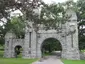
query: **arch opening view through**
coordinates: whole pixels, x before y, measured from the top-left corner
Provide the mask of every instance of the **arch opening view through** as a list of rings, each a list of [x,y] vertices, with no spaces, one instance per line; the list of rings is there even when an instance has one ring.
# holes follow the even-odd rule
[[[47,38],[49,39],[45,39],[41,45],[41,47],[42,57],[47,56],[54,56],[61,57],[62,49],[61,43],[56,39],[54,38]]]
[[[22,52],[23,50],[21,46],[19,45],[15,47],[15,57],[17,58],[21,58],[22,56]]]

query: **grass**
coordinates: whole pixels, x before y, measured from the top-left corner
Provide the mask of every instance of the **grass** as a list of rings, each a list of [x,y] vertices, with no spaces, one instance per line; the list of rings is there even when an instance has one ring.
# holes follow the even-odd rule
[[[0,64],[33,64],[31,63],[37,60],[35,59],[27,59],[15,58],[0,58]]]
[[[65,64],[85,64],[85,60],[63,60],[61,61]]]
[[[4,51],[2,50],[0,50],[0,64],[32,64],[32,62],[34,62],[38,60],[39,59],[28,59],[16,58],[3,58]]]
[[[80,50],[81,52],[85,52],[85,50]]]
[[[3,58],[4,51],[1,50],[0,53],[0,58]]]
[[[3,50],[0,50],[0,64],[32,64],[32,62],[34,62],[38,60],[39,59],[28,59],[16,58],[3,58],[3,52],[4,54]],[[66,60],[62,59],[62,62],[65,64],[85,64],[85,60]],[[46,56],[51,55],[49,54],[43,54]]]
[[[52,55],[51,53],[43,53],[43,56],[47,56]]]

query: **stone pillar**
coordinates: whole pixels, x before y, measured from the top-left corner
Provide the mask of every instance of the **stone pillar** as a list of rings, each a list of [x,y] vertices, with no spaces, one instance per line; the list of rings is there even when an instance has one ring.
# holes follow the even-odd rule
[[[36,53],[37,49],[38,48],[36,48],[38,44],[36,44],[37,42],[36,38],[37,39],[36,33],[33,29],[31,41],[31,58],[37,58],[37,51]]]
[[[9,58],[11,58],[15,56],[11,53],[14,53],[12,52],[13,48],[13,39],[17,37],[16,36],[13,32],[10,31],[6,33],[5,38],[5,48],[4,53],[4,57]]]
[[[67,48],[66,55],[66,59],[79,60],[80,58],[78,44],[78,34],[77,21],[77,17],[75,12],[71,10],[67,10],[67,13],[65,13],[69,16],[72,16],[69,18],[69,22],[68,20],[65,25],[66,25],[66,42]]]
[[[62,42],[61,43],[62,47],[62,51],[61,56],[62,58],[66,59],[66,52],[67,50],[66,39],[65,37],[62,37]]]
[[[37,49],[37,58],[41,58],[42,56],[41,48],[41,44],[38,40]]]
[[[23,58],[36,58],[36,33],[33,28],[28,28],[28,30],[25,34],[25,38],[24,41],[25,39],[24,47]]]
[[[30,58],[30,54],[29,43],[29,32],[26,32],[25,35],[25,40],[24,38],[25,41],[23,47],[23,58]]]
[[[8,58],[12,58],[13,57],[12,52],[12,42],[13,44],[12,39],[7,40],[9,39],[7,39],[5,42],[5,46],[4,57]]]
[[[5,38],[5,46],[4,53],[4,57],[8,58],[9,56],[9,40]]]

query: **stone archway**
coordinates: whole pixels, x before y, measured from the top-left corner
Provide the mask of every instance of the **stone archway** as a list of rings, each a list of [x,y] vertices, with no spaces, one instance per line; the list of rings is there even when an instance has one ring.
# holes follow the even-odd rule
[[[44,40],[48,39],[49,38],[54,38],[60,41],[60,42],[62,46],[62,58],[66,59],[70,59],[74,60],[72,59],[79,60],[80,58],[80,57],[78,45],[78,33],[77,22],[77,18],[76,13],[72,10],[70,9],[66,11],[66,16],[67,16],[71,17],[69,19],[65,21],[67,23],[62,24],[61,29],[60,27],[57,29],[53,29],[45,30],[43,26],[42,28],[44,29],[42,29],[39,28],[39,29],[36,34],[35,28],[33,28],[33,25],[31,28],[27,28],[26,26],[26,30],[25,37],[24,39],[16,39],[13,33],[8,33],[5,37],[5,52],[4,57],[5,57],[9,58],[14,57],[14,49],[16,45],[21,45],[23,48],[23,58],[41,58],[42,54],[41,56],[41,46]]]
[[[18,45],[16,47],[15,45],[14,52],[16,58],[21,57],[22,57],[22,53],[23,49],[22,46]]]
[[[66,51],[66,47],[65,38],[61,37],[61,35],[60,34],[52,33],[46,33],[48,34],[44,33],[46,34],[43,33],[39,35],[41,36],[38,41],[37,56],[40,58],[42,56],[41,49],[42,44],[46,39],[53,38],[59,41],[61,45],[62,49],[62,52],[61,57],[63,58],[64,57],[65,58]]]
[[[54,38],[47,38],[49,39],[45,39],[41,45],[41,51],[42,55],[41,53],[42,57],[49,56],[47,57],[52,56],[57,56],[55,57],[60,58],[61,57],[62,49],[61,43],[56,39]]]

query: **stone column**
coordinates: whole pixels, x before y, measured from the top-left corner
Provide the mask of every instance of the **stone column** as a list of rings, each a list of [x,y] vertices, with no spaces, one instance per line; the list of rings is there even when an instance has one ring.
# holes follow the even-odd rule
[[[66,52],[67,50],[66,39],[65,37],[62,37],[62,42],[61,43],[62,47],[62,51],[61,56],[62,58],[66,59]]]
[[[67,25],[69,26],[65,26],[67,27],[66,32],[67,30],[66,35],[66,39],[67,49],[66,53],[67,51],[66,58],[69,59],[73,59],[71,60],[75,59],[73,60],[79,60],[80,59],[79,55],[80,57],[79,53],[78,44],[78,33],[77,24],[76,23],[68,22]],[[70,25],[68,24],[72,24],[71,23],[75,25]],[[72,28],[72,26],[73,26],[73,27]]]
[[[66,15],[69,17],[67,21],[66,22],[65,27],[66,25],[66,39],[67,49],[66,54],[67,52],[66,57],[67,59],[78,60],[80,59],[79,51],[78,44],[78,33],[77,22],[77,18],[76,14],[73,10],[69,9],[66,11]]]
[[[12,42],[13,44],[12,39],[11,37],[10,39],[6,39],[5,42],[5,48],[4,57],[8,58],[12,58],[13,57],[12,54]]]
[[[8,53],[9,45],[9,41],[6,37],[5,41],[5,45],[4,52],[4,57],[8,58]]]
[[[36,40],[37,36],[36,37],[36,33],[33,29],[31,41],[31,58],[37,58],[37,48],[35,47],[39,44],[36,44]]]
[[[25,33],[25,40],[24,38],[25,42],[24,40],[23,51],[23,58],[30,58],[30,56],[29,52],[30,54],[29,50],[30,52],[29,45],[29,32]]]

